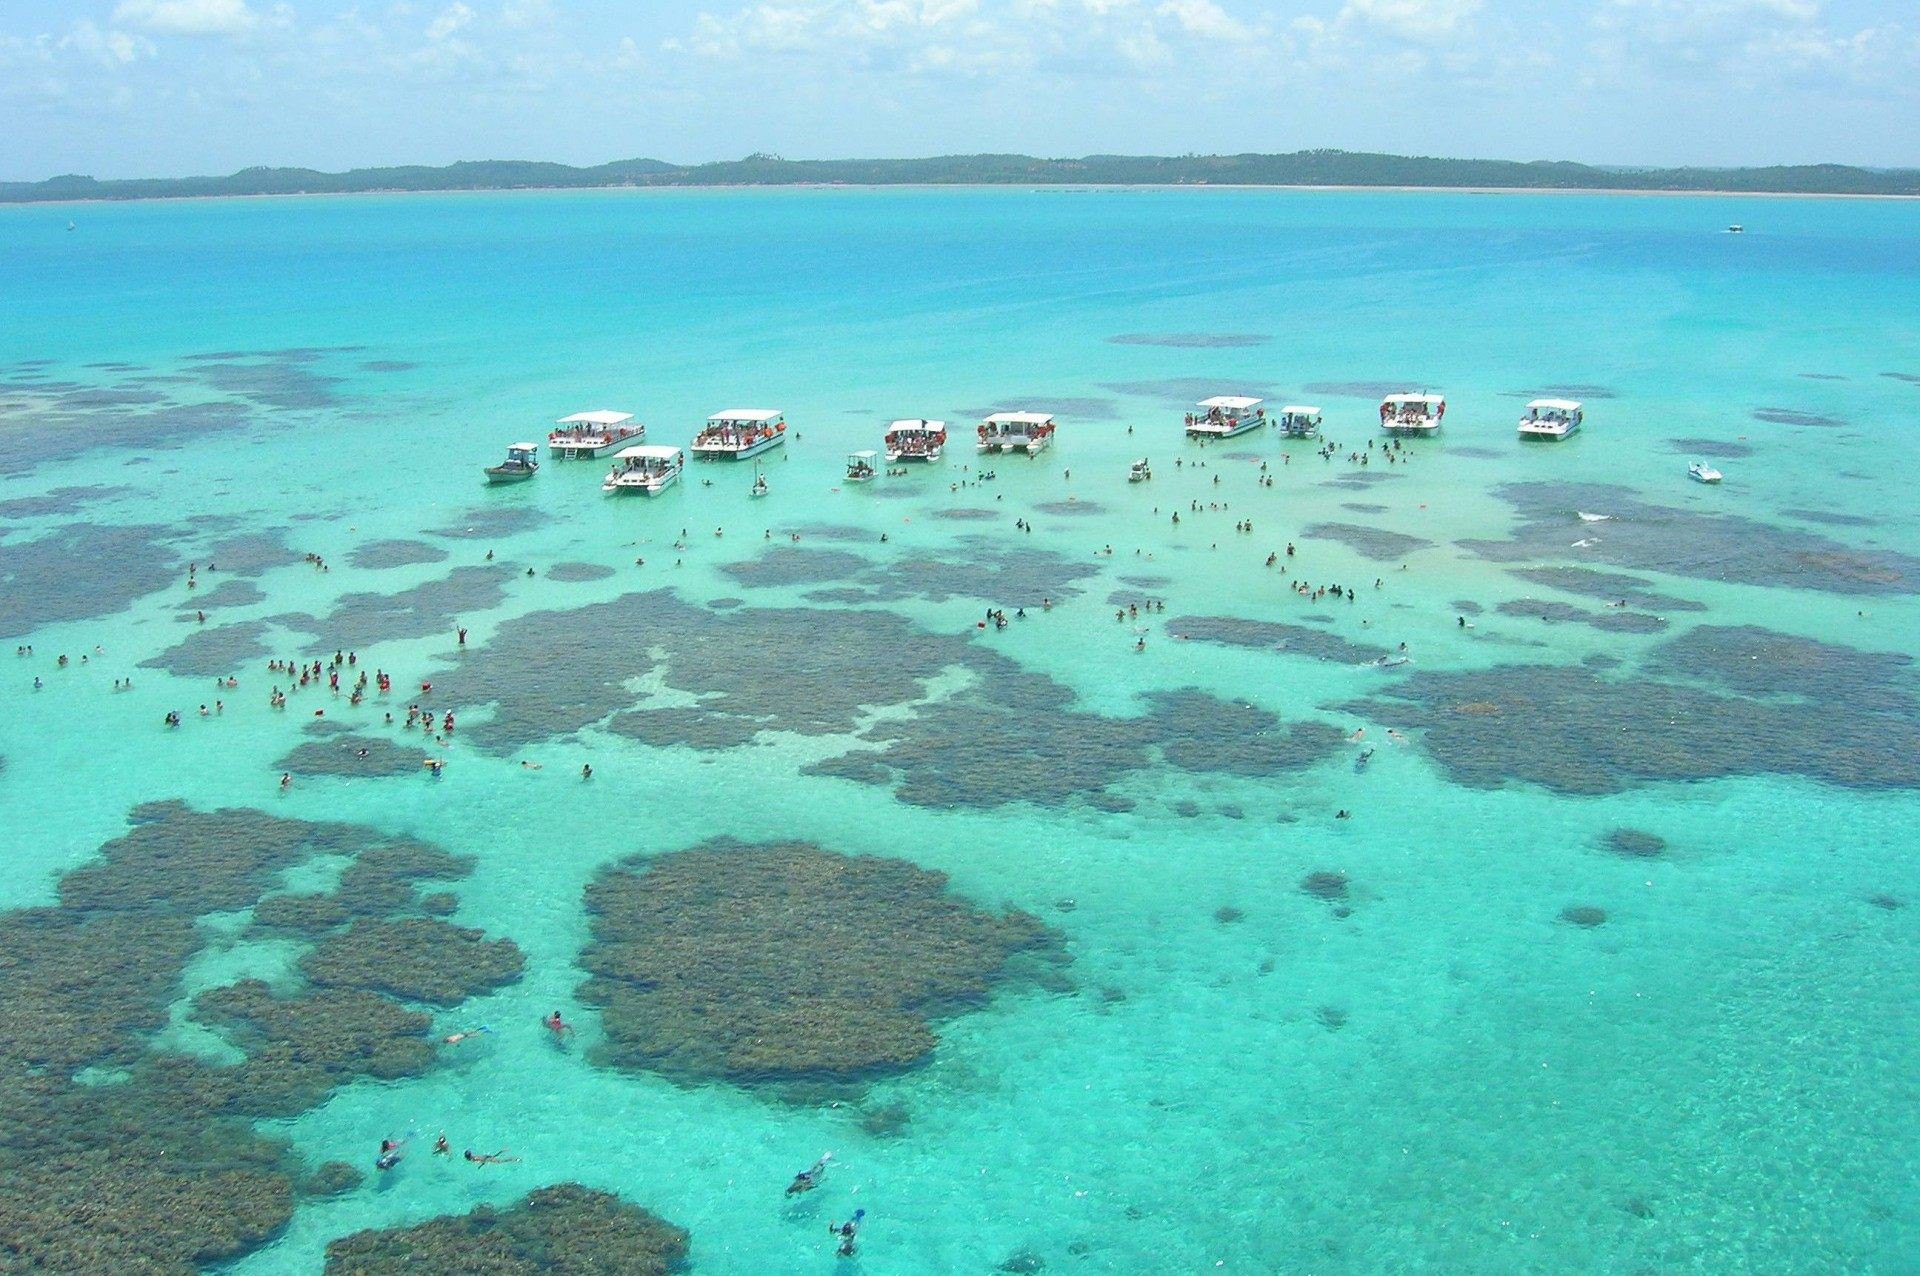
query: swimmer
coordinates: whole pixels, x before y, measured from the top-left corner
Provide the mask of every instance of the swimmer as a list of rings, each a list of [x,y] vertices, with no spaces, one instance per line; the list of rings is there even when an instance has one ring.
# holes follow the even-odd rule
[[[830,1225],[829,1231],[840,1238],[840,1244],[837,1250],[838,1255],[842,1257],[851,1257],[855,1254],[857,1232],[865,1213],[864,1209],[857,1209],[850,1219],[839,1225]]]
[[[786,1195],[793,1196],[812,1190],[819,1185],[819,1181],[828,1165],[832,1154],[828,1152],[821,1155],[811,1167],[796,1174],[786,1191]]]
[[[544,1026],[552,1035],[556,1043],[564,1042],[567,1036],[573,1032],[573,1026],[565,1022],[560,1011],[556,1009],[542,1021]]]
[[[460,1030],[443,1037],[443,1044],[457,1045],[467,1040],[491,1033],[491,1028],[484,1025],[474,1029]]]
[[[442,1131],[436,1138],[432,1150],[433,1154],[437,1156],[450,1156],[450,1145],[445,1135]]]
[[[542,769],[542,764],[529,760],[523,760],[520,764],[523,769],[534,770]]]
[[[291,789],[292,779],[290,773],[283,773],[279,781],[279,788],[283,790]]]
[[[593,776],[593,771],[590,764],[583,764],[581,771],[581,778],[584,780],[590,780]]]
[[[1356,742],[1364,738],[1365,732],[1365,727],[1359,728],[1348,737],[1349,741]]]
[[[400,1162],[404,1155],[404,1149],[411,1136],[397,1140],[389,1138],[381,1141],[380,1150],[375,1162],[376,1169],[384,1172],[392,1169]]]
[[[465,1150],[463,1154],[465,1160],[476,1165],[483,1165],[520,1162],[521,1158],[506,1156],[507,1149],[503,1148],[493,1154],[477,1154],[470,1149]]]

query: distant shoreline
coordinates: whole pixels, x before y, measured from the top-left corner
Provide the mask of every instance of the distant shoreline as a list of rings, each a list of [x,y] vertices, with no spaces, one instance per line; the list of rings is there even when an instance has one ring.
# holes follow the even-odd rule
[[[408,188],[204,194],[75,197],[64,199],[12,200],[0,196],[0,207],[14,208],[98,206],[102,205],[389,197],[446,197],[479,195],[602,194],[639,195],[760,191],[830,192],[835,191],[1001,191],[1030,194],[1061,192],[1186,191],[1201,194],[1210,191],[1248,192],[1509,195],[1575,197],[1887,201],[1900,202],[1920,200],[1920,194],[1843,192],[1735,191],[1701,189],[1592,188],[1330,184],[1198,183],[1044,183],[1027,185],[1001,182],[957,183],[919,183],[787,182],[626,186],[532,186],[431,189]]]
[[[305,168],[253,167],[228,175],[107,180],[71,174],[34,182],[0,182],[0,203],[92,203],[185,198],[588,190],[678,190],[939,188],[1052,190],[1183,189],[1588,194],[1658,194],[1699,196],[1920,198],[1920,169],[1873,169],[1833,164],[1729,168],[1608,168],[1570,162],[1457,159],[1312,150],[1283,154],[1144,156],[1105,155],[1052,159],[1000,154],[913,158],[791,161],[763,153],[740,160],[684,165],[641,157],[590,166],[519,160],[466,161],[440,166],[386,166],[328,172]]]

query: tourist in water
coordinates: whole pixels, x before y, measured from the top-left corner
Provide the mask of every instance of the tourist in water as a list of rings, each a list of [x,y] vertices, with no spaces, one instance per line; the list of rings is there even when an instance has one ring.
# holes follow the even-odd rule
[[[831,1158],[831,1153],[824,1153],[807,1169],[797,1173],[786,1190],[786,1195],[791,1196],[802,1194],[817,1187]]]
[[[581,771],[581,778],[584,780],[590,780],[593,776],[593,771],[590,764],[583,764]]]
[[[445,1134],[441,1132],[437,1136],[432,1149],[433,1154],[437,1156],[450,1156],[450,1145]]]
[[[522,1158],[506,1156],[507,1149],[503,1148],[493,1154],[477,1154],[469,1148],[463,1154],[466,1161],[478,1165],[483,1165],[509,1163],[518,1163]]]
[[[403,1159],[405,1146],[410,1140],[411,1136],[397,1140],[389,1138],[381,1141],[379,1153],[375,1162],[376,1169],[383,1172],[393,1169]]]
[[[443,1042],[449,1045],[457,1045],[463,1042],[491,1032],[490,1027],[482,1026],[477,1028],[456,1031],[444,1037]]]
[[[544,1026],[551,1034],[556,1043],[563,1043],[573,1031],[573,1026],[565,1022],[560,1011],[556,1009],[542,1021]]]
[[[837,1236],[840,1241],[837,1252],[840,1257],[851,1257],[855,1254],[857,1233],[865,1213],[864,1209],[857,1209],[849,1219],[838,1225],[830,1225],[830,1232]]]

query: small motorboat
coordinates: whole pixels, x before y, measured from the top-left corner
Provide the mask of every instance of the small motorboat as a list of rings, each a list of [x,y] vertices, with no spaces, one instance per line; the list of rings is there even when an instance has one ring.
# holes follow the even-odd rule
[[[1127,481],[1136,483],[1151,480],[1152,476],[1148,459],[1140,458],[1131,463]]]
[[[1732,234],[1740,234],[1744,233],[1744,226],[1741,224],[1732,224],[1727,227],[1727,233]]]
[[[852,452],[847,460],[846,481],[852,483],[866,482],[872,479],[876,472],[875,461],[877,453],[870,450]]]
[[[770,489],[764,474],[756,473],[750,492],[750,497],[757,498],[766,496]]]
[[[1693,462],[1688,465],[1688,475],[1692,480],[1705,484],[1717,484],[1722,481],[1723,475],[1720,471],[1702,462]]]
[[[485,467],[485,473],[490,484],[502,484],[522,482],[533,477],[538,472],[537,445],[533,443],[517,443],[509,446],[506,458],[497,465]]]

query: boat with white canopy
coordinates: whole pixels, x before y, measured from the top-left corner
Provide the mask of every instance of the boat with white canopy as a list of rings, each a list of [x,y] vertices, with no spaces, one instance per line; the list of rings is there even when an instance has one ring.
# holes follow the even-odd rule
[[[1518,425],[1518,434],[1523,439],[1554,441],[1563,440],[1579,429],[1583,422],[1583,405],[1577,401],[1567,399],[1545,398],[1529,401]]]
[[[783,413],[778,409],[743,408],[724,410],[709,417],[692,442],[691,449],[696,457],[704,459],[745,459],[784,444],[787,427]]]
[[[1261,399],[1239,396],[1216,396],[1200,401],[1196,410],[1185,415],[1185,429],[1188,436],[1200,438],[1229,438],[1264,426],[1267,422]]]
[[[1128,482],[1139,482],[1150,481],[1152,477],[1149,459],[1144,457],[1135,460],[1130,467],[1128,478]]]
[[[1286,405],[1281,410],[1279,425],[1282,436],[1292,438],[1311,438],[1317,435],[1322,423],[1322,412],[1318,406],[1302,405]]]
[[[978,429],[978,450],[983,453],[1024,452],[1030,456],[1036,455],[1050,445],[1056,426],[1050,414],[1035,412],[1011,411],[991,414]]]
[[[548,437],[549,452],[552,456],[570,458],[588,458],[601,456],[619,447],[639,443],[645,436],[645,426],[634,423],[633,414],[609,410],[594,410],[577,413],[559,419]]]
[[[538,446],[531,442],[509,444],[506,457],[500,464],[486,467],[484,471],[490,484],[505,484],[521,482],[533,477],[539,469],[537,458]]]
[[[1693,462],[1688,465],[1688,474],[1694,481],[1709,485],[1718,484],[1722,481],[1723,475],[1720,471],[1703,462]]]
[[[884,436],[885,456],[889,464],[910,460],[931,462],[939,460],[947,438],[946,422],[923,419],[904,419],[892,422]]]
[[[852,483],[866,482],[875,477],[876,470],[875,463],[877,453],[871,450],[864,450],[850,453],[847,462],[846,481]]]
[[[1428,436],[1439,432],[1446,409],[1446,403],[1443,395],[1420,392],[1406,392],[1389,395],[1383,399],[1380,408],[1381,427],[1386,433],[1413,436]]]
[[[661,492],[678,480],[685,465],[685,454],[682,449],[661,445],[633,445],[615,454],[613,467],[603,482],[603,491],[611,493],[638,492],[649,496]]]

